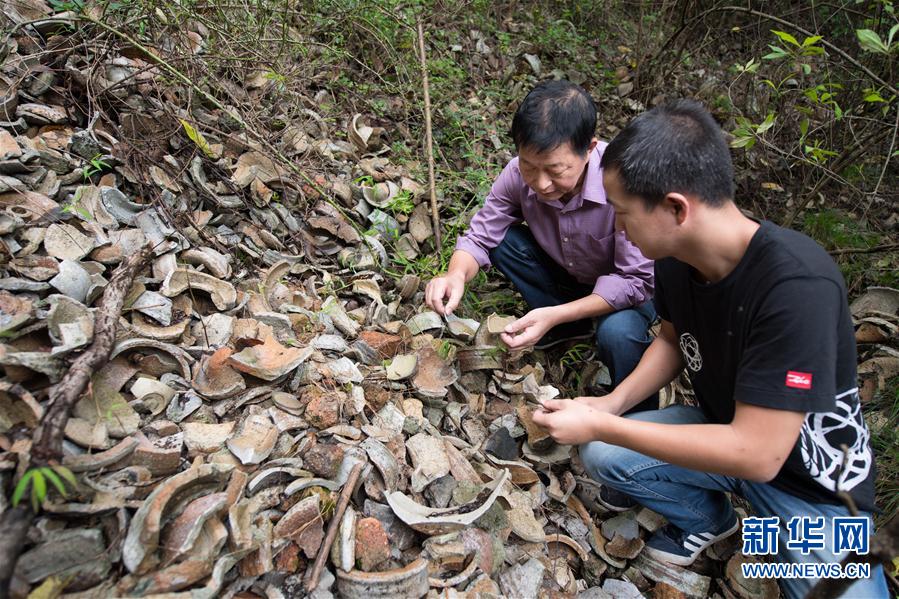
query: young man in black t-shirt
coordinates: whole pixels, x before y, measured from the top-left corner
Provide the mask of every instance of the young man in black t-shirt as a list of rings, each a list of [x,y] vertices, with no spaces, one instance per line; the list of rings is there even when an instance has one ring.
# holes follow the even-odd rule
[[[826,252],[807,236],[744,216],[734,203],[733,168],[723,134],[709,114],[695,102],[681,101],[646,112],[629,124],[607,148],[602,161],[606,194],[616,211],[618,224],[647,257],[656,260],[656,309],[662,320],[661,331],[634,371],[607,396],[548,401],[534,416],[560,443],[581,444],[581,458],[589,474],[604,485],[600,498],[611,510],[629,509],[635,501],[665,516],[670,523],[651,536],[644,551],[657,559],[689,566],[707,546],[738,531],[740,521],[724,492],[739,494],[748,500],[754,515],[743,522],[743,553],[773,556],[788,568],[766,574],[777,578],[787,597],[803,597],[817,577],[841,575],[834,569],[847,550],[862,550],[872,529],[875,465],[858,398],[854,333],[841,274]],[[621,417],[628,409],[672,380],[686,366],[699,406],[678,406]],[[880,567],[851,585],[846,597],[887,597],[887,591]],[[853,521],[836,492],[846,491],[863,513]]]

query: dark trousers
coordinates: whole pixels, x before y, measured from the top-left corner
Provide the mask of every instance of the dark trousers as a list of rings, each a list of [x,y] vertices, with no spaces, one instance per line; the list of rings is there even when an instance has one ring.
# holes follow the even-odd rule
[[[502,242],[489,253],[491,263],[509,279],[531,309],[558,305],[579,299],[592,293],[593,287],[578,282],[540,247],[527,227],[522,224],[510,228]],[[599,359],[608,367],[613,385],[617,385],[632,372],[652,340],[648,330],[656,316],[652,302],[648,301],[639,306],[614,312],[598,317],[595,332],[595,339]],[[588,319],[559,325],[552,331],[564,334],[581,332],[593,325]],[[658,395],[656,394],[634,407],[630,412],[658,409]]]

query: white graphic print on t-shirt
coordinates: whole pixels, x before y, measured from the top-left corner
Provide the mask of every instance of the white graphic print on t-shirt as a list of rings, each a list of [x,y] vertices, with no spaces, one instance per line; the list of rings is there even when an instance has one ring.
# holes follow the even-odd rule
[[[699,344],[692,334],[685,332],[679,337],[679,345],[687,365],[692,372],[698,372],[702,367],[702,357],[699,348]]]
[[[868,478],[873,462],[873,458],[869,444],[869,433],[863,419],[857,388],[836,395],[836,406],[834,412],[822,413],[808,413],[800,433],[800,448],[804,465],[810,476],[821,485],[831,491],[836,491],[838,483],[840,491],[849,491]],[[827,436],[834,431],[840,431],[840,435],[845,437],[854,433],[854,439],[844,438],[837,444]],[[838,446],[844,444],[849,448],[845,470],[840,472],[844,458],[842,449]]]

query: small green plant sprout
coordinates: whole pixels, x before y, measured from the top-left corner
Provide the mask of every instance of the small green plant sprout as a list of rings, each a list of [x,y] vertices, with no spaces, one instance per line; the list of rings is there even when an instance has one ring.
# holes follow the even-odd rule
[[[400,190],[388,201],[388,208],[395,214],[402,214],[406,215],[411,214],[415,207],[412,192],[408,190]]]
[[[38,512],[42,503],[49,493],[48,481],[64,499],[68,497],[66,482],[73,489],[77,487],[77,480],[71,471],[66,467],[57,465],[51,467],[47,466],[28,469],[16,485],[12,497],[12,504],[14,508],[21,502],[30,486],[30,498],[33,511]]]
[[[85,167],[83,173],[84,180],[87,180],[94,175],[99,173],[106,169],[110,168],[110,165],[103,160],[101,154],[96,154],[88,163]]]
[[[84,207],[82,206],[80,202],[84,187],[79,187],[76,191],[72,199],[64,203],[61,212],[80,216],[85,222],[91,222],[93,218],[89,211]]]

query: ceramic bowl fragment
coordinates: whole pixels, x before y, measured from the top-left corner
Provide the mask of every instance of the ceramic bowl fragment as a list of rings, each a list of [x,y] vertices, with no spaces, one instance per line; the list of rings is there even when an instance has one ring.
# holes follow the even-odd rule
[[[189,269],[180,268],[168,274],[161,287],[161,294],[168,297],[174,297],[190,289],[198,289],[209,293],[212,302],[219,310],[226,311],[234,308],[237,303],[237,293],[234,286],[209,274]]]
[[[492,491],[488,498],[478,507],[469,511],[462,511],[462,507],[468,509],[471,505],[449,508],[429,508],[414,501],[404,494],[399,492],[387,493],[387,502],[398,518],[417,531],[432,535],[445,533],[462,529],[469,526],[490,508],[502,491],[503,484],[512,477],[509,472],[504,470],[501,476],[487,485]]]
[[[419,558],[402,568],[383,572],[363,572],[357,569],[347,572],[337,569],[337,587],[339,595],[346,599],[387,599],[398,597],[416,599],[427,594],[429,590],[428,577],[428,562],[424,558]]]
[[[409,378],[415,374],[418,361],[416,355],[412,354],[396,355],[387,366],[386,373],[388,380],[399,381]]]

